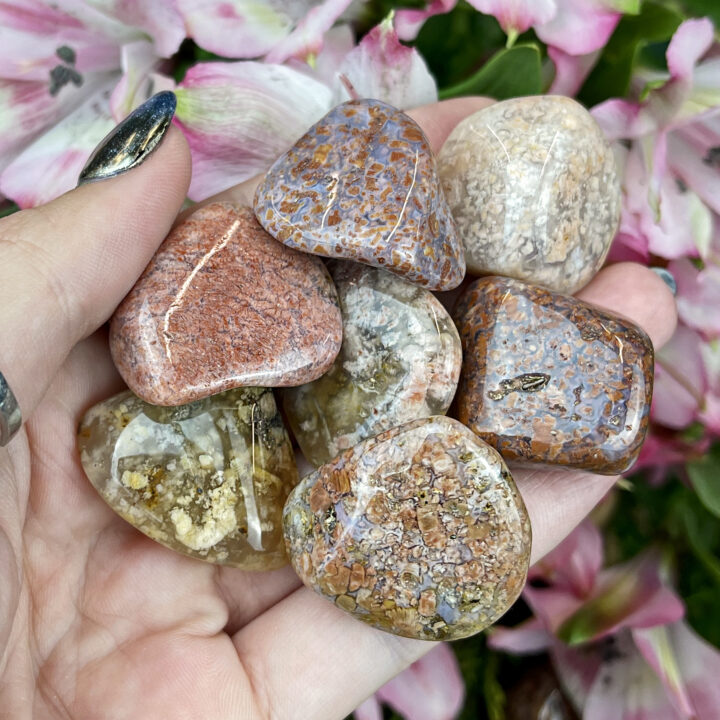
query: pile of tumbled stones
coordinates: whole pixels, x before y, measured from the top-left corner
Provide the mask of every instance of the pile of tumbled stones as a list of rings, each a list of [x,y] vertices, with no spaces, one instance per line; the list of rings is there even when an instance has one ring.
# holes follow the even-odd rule
[[[420,127],[401,111],[376,100],[355,100],[334,108],[273,165],[258,187],[253,209],[218,202],[201,207],[171,232],[111,320],[111,355],[130,390],[90,409],[79,430],[81,461],[92,484],[118,514],[152,539],[197,559],[255,570],[275,568],[289,560],[304,583],[362,621],[399,635],[432,640],[461,638],[480,631],[501,616],[520,594],[529,564],[531,535],[527,512],[506,464],[540,463],[609,474],[625,471],[636,459],[647,428],[653,364],[652,344],[640,327],[570,296],[592,278],[604,261],[619,220],[620,194],[612,153],[590,115],[574,101],[559,96],[508,100],[477,112],[456,126],[436,160]],[[286,421],[306,462],[317,468],[300,480]],[[444,306],[465,275],[482,276],[462,287],[451,318]]]

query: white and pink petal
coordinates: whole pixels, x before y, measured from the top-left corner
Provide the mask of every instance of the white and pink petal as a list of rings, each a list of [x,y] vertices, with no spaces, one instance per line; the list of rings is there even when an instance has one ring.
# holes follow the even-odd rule
[[[513,38],[534,26],[538,26],[547,23],[557,15],[559,0],[467,0],[471,5],[483,13],[495,16],[503,29],[509,37]]]
[[[21,207],[32,207],[46,203],[76,186],[79,174],[92,151],[102,139],[115,125],[109,109],[110,86],[96,92],[73,111],[32,143],[4,169],[0,177],[0,192],[15,201]]]
[[[306,15],[297,25],[288,36],[275,45],[265,58],[266,63],[281,63],[291,58],[313,62],[315,58],[322,49],[325,35],[348,7],[353,0],[325,0],[321,4],[311,8]]]
[[[399,40],[391,19],[387,19],[371,30],[345,58],[339,69],[334,88],[335,103],[348,100],[352,95],[378,99],[402,109],[408,109],[437,101],[437,86],[424,61],[416,49],[403,45]]]
[[[422,26],[429,17],[450,12],[457,5],[457,0],[432,0],[427,3],[425,8],[419,9],[398,9],[395,13],[394,24],[399,38],[406,41],[415,39]]]
[[[176,91],[177,101],[176,120],[188,140],[192,154],[193,172],[189,195],[194,200],[201,200],[264,171],[312,125],[328,111],[333,103],[329,87],[290,67],[248,61],[233,63],[201,63],[191,67]]]

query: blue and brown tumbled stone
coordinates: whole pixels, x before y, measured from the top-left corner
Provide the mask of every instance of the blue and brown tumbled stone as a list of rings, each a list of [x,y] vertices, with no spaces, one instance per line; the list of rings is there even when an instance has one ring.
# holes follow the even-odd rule
[[[257,189],[254,206],[257,219],[271,235],[290,247],[323,256],[349,259],[389,270],[418,285],[433,290],[448,290],[458,286],[465,274],[464,251],[437,175],[435,160],[426,137],[413,119],[388,104],[375,100],[355,100],[337,106],[315,125],[286,153],[275,162]]]
[[[638,455],[648,427],[653,381],[653,345],[645,332],[633,323],[572,297],[508,278],[490,277],[474,281],[461,297],[454,313],[463,344],[464,361],[457,397],[457,417],[502,454],[506,461],[566,466],[608,475],[629,470]]]
[[[375,627],[401,636],[429,640],[455,640],[477,633],[501,617],[521,593],[528,567],[531,541],[530,523],[523,501],[500,455],[462,424],[443,415],[409,422],[363,441],[304,478],[287,499],[283,518],[286,546],[291,563],[304,583],[345,611]]]

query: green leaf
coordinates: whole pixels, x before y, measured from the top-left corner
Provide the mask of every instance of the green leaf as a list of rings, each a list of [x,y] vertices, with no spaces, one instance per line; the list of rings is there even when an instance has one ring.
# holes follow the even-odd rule
[[[11,201],[0,201],[0,218],[7,216],[14,213],[18,211],[19,209],[18,205]]]
[[[427,63],[430,70],[441,89],[457,84],[470,76],[496,51],[504,47],[506,42],[506,37],[495,17],[481,14],[465,2],[460,2],[450,13],[433,16],[424,23],[414,44]]]
[[[523,44],[499,51],[471,77],[464,81],[439,93],[441,99],[470,95],[486,95],[499,100],[520,96],[539,94],[542,90],[541,57],[539,47],[533,44]]]
[[[699,498],[705,507],[716,516],[720,518],[720,444],[716,444],[706,456],[687,464],[687,471],[693,486]]]
[[[577,97],[589,108],[611,97],[623,97],[627,95],[633,71],[646,47],[654,43],[660,43],[668,41],[684,18],[680,13],[658,2],[648,1],[642,4],[641,14],[623,16],[603,51],[598,62]]]
[[[716,27],[720,27],[720,3],[716,0],[682,0],[681,4],[689,15],[698,17],[707,16],[712,19]]]

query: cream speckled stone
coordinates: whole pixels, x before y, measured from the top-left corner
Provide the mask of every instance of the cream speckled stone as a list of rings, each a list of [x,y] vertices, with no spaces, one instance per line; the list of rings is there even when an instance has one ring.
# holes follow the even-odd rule
[[[614,157],[606,139],[590,114],[574,100],[558,96],[539,96],[513,99],[495,104],[466,118],[450,134],[438,157],[439,171],[447,199],[465,246],[468,271],[477,274],[498,274],[517,278],[564,292],[574,292],[585,285],[601,267],[618,227],[621,197]]]

